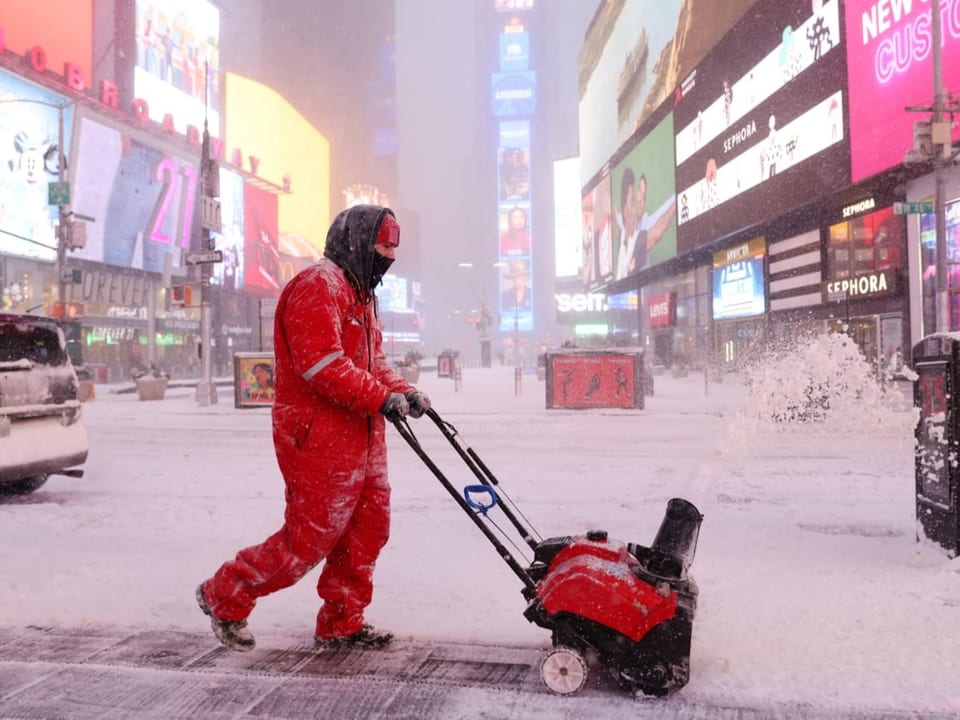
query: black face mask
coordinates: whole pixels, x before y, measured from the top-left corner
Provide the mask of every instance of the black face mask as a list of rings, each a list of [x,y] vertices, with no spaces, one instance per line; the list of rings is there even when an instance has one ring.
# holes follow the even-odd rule
[[[394,260],[376,252],[374,254],[372,270],[370,279],[369,290],[373,291],[379,284]]]

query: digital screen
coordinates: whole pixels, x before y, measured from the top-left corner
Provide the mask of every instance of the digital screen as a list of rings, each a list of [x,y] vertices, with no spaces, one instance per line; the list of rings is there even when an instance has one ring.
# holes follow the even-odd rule
[[[536,77],[534,71],[507,73],[491,73],[491,86],[492,114],[496,117],[527,116],[532,115],[536,108]]]
[[[244,286],[245,243],[244,228],[244,181],[242,175],[221,166],[220,176],[221,233],[213,233],[217,248],[223,252],[223,262],[213,264],[213,280],[226,289],[239,290]]]
[[[524,331],[531,331],[533,327],[533,304],[532,299],[533,293],[531,285],[532,272],[531,261],[528,257],[523,259],[514,259],[504,263],[500,278],[500,332],[506,332],[515,330]]]
[[[72,252],[73,257],[124,267],[163,273],[167,255],[172,254],[175,267],[183,251],[191,249],[191,240],[199,236],[198,183],[199,179],[196,161],[177,157],[162,149],[142,142],[141,136],[97,122],[88,117],[81,117],[75,158],[73,193],[73,211],[94,219],[87,223],[85,248]]]
[[[634,146],[612,171],[613,225],[613,258],[615,279],[622,279],[676,256],[677,252],[677,205],[674,185],[673,116],[669,114]]]
[[[682,81],[681,73],[686,74],[702,60],[704,54],[720,40],[756,0],[724,0],[720,2],[689,3],[678,0],[630,0],[626,2],[603,2],[588,30],[579,58],[579,101],[580,153],[584,178],[592,178],[634,132],[645,124],[648,117],[666,102]]]
[[[718,320],[746,317],[763,314],[765,310],[764,277],[763,272],[763,257],[753,257],[713,269],[713,319]]]
[[[499,35],[500,71],[506,73],[527,71],[529,67],[529,34],[525,32],[504,32]]]
[[[48,203],[49,183],[59,181],[59,112],[56,106],[66,100],[62,97],[0,71],[0,167],[0,253],[49,260],[55,259],[57,243],[56,232],[58,207]],[[72,106],[63,109],[65,159],[69,157],[74,112]]]
[[[930,119],[929,113],[905,111],[906,106],[929,106],[932,101],[932,32],[930,2],[894,2],[887,6],[874,0],[845,0],[847,69],[850,105],[849,111],[852,178],[855,182],[901,163],[907,150],[913,146],[913,126],[915,122]],[[960,89],[960,0],[940,0],[942,22],[942,85],[948,89]],[[954,123],[952,141],[960,141],[960,124]]]
[[[805,0],[761,0],[689,76],[677,91],[675,106],[678,220],[678,252],[684,254],[721,235],[735,232],[826,195],[849,183],[849,152],[845,137],[842,69],[844,61],[839,30],[839,0],[811,4]]]
[[[536,0],[495,0],[495,7],[498,12],[503,12],[533,9]]]
[[[220,137],[219,113],[221,86],[219,60],[219,10],[207,0],[135,0],[135,15],[136,64],[134,70],[134,96],[148,102],[151,120],[162,121],[165,114],[172,114],[177,132],[183,133],[188,124],[202,130],[206,117],[212,135]]]
[[[581,182],[579,170],[579,157],[575,157],[554,161],[554,225],[555,247],[555,277],[560,278],[578,278],[582,273],[583,251],[581,217]]]
[[[277,223],[277,197],[267,191],[245,182],[243,195],[244,237],[244,256],[243,275],[244,287],[248,289],[255,288],[265,292],[259,293],[269,296],[277,296],[283,282]]]
[[[613,246],[611,204],[611,175],[607,173],[600,177],[585,193],[582,199],[582,238],[583,248],[582,281],[585,289],[590,289],[613,279]]]
[[[383,276],[382,283],[376,289],[380,310],[385,311],[402,311],[412,309],[408,297],[408,279],[391,274]]]

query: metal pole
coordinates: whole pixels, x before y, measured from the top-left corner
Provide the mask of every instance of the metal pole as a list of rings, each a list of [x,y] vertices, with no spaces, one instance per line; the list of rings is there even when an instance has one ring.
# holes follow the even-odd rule
[[[948,333],[951,329],[947,272],[946,225],[945,204],[945,186],[943,154],[943,147],[935,144],[933,160],[935,190],[934,207],[935,213],[937,308],[937,331]],[[941,122],[944,106],[945,94],[942,77],[942,41],[940,0],[931,0],[933,47],[932,51],[934,94],[933,111],[933,124]]]
[[[216,388],[212,378],[212,345],[211,341],[212,311],[210,281],[212,269],[212,263],[201,263],[201,355],[202,379],[197,385],[196,400],[201,407],[216,404],[218,400]],[[201,192],[205,198],[210,196],[211,180],[209,176],[211,169],[209,160],[210,148],[210,140],[207,122],[205,118],[202,147],[201,170]],[[205,228],[200,232],[204,251],[212,249],[210,230]]]
[[[62,194],[58,205],[57,250],[56,272],[58,277],[58,293],[57,300],[60,305],[61,319],[66,319],[66,283],[64,275],[67,234],[65,205],[62,203]],[[57,105],[58,115],[58,179],[61,194],[65,178],[64,137],[64,105]]]

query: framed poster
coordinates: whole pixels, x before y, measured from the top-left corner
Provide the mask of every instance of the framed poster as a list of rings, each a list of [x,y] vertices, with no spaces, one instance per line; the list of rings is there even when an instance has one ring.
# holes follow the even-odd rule
[[[274,355],[267,353],[234,353],[235,393],[235,408],[272,406],[275,394],[274,381]]]

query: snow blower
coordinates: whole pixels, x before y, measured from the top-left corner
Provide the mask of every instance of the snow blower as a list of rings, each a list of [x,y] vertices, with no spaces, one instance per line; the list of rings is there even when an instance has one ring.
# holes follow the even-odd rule
[[[608,670],[623,690],[664,697],[680,689],[688,682],[691,639],[698,589],[688,571],[695,554],[702,516],[694,505],[680,498],[669,499],[661,525],[650,547],[611,539],[605,530],[592,530],[583,535],[541,539],[473,449],[463,443],[456,428],[431,409],[426,412],[480,482],[458,491],[426,453],[404,417],[390,418],[405,440],[478,527],[523,584],[522,594],[528,603],[523,615],[532,623],[551,631],[553,648],[543,659],[540,670],[544,684],[553,692],[564,696],[578,692],[586,683],[591,657]],[[518,538],[497,524],[492,512],[500,512],[513,527]],[[514,547],[509,549],[500,538]]]

